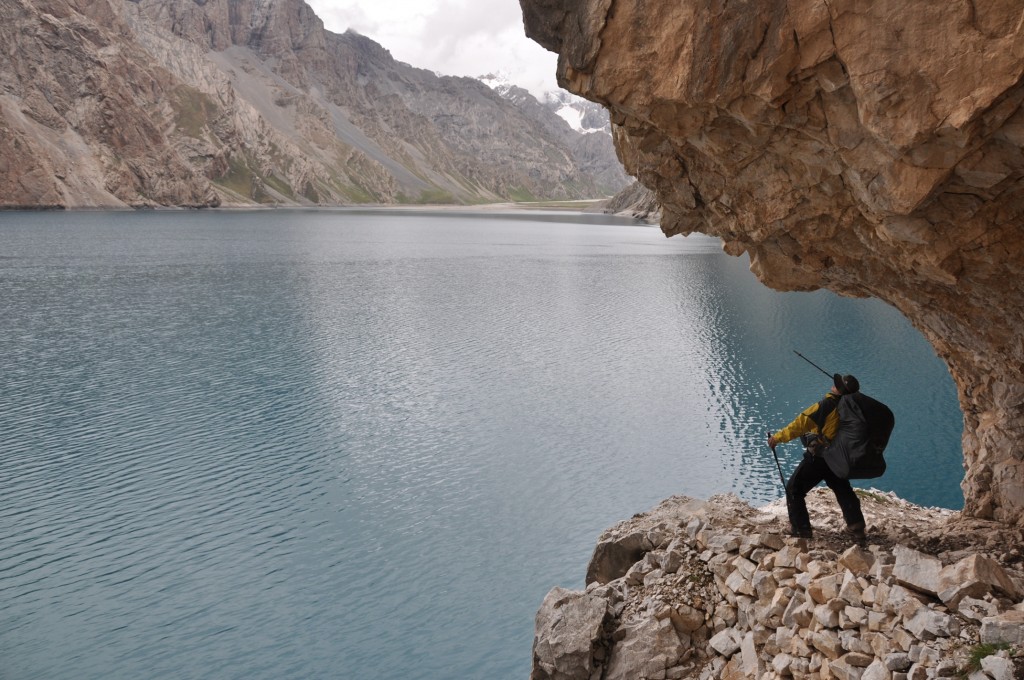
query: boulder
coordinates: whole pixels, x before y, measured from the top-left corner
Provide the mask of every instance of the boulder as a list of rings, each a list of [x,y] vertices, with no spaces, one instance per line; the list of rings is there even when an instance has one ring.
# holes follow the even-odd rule
[[[659,620],[652,618],[645,618],[636,623],[625,626],[623,630],[617,631],[616,638],[622,637],[613,648],[603,680],[633,680],[637,678],[665,678],[667,669],[676,665],[685,650],[685,648],[669,619]]]
[[[875,556],[866,550],[859,546],[855,545],[846,550],[839,558],[839,564],[857,576],[864,576],[868,574],[875,562]]]
[[[889,671],[883,661],[875,658],[865,669],[863,675],[861,676],[861,680],[891,680],[891,671]]]
[[[677,527],[690,521],[693,515],[703,507],[704,502],[683,496],[674,496],[661,503],[649,512],[637,515],[603,533],[599,539],[587,568],[585,583],[589,584],[595,582],[604,584],[622,576],[662,540],[670,541],[672,536],[664,527]]]
[[[1024,611],[1011,610],[992,617],[987,617],[982,620],[981,631],[981,642],[988,644],[1006,644],[1024,646]]]
[[[727,658],[731,657],[739,650],[742,643],[742,636],[735,628],[725,628],[711,638],[708,644],[713,649],[719,654]]]
[[[957,611],[963,617],[976,623],[980,623],[987,617],[994,617],[998,615],[998,607],[995,603],[970,597],[965,597],[960,601]]]
[[[993,680],[1014,680],[1014,667],[1012,661],[1004,656],[996,655],[991,655],[981,659],[981,670]]]
[[[830,662],[829,666],[829,670],[833,676],[839,680],[861,680],[865,672],[865,666],[856,665],[849,660],[850,655],[846,655]]]
[[[906,586],[936,597],[942,588],[940,578],[942,567],[941,561],[934,557],[898,544],[894,549],[895,563],[893,570],[893,577],[900,583]]]
[[[988,591],[997,591],[1015,600],[1019,595],[1016,586],[1004,569],[994,560],[979,554],[973,554],[953,564],[942,568],[939,574],[939,592],[957,588],[961,584],[980,584]],[[978,596],[972,592],[972,596]]]
[[[595,668],[594,656],[602,641],[602,632],[608,613],[607,601],[598,596],[556,587],[546,596],[536,616],[533,649],[533,670],[530,680],[588,680]]]
[[[949,637],[959,635],[960,630],[958,622],[952,617],[947,614],[930,609],[922,606],[905,624],[906,628],[920,640],[931,640],[941,637]]]

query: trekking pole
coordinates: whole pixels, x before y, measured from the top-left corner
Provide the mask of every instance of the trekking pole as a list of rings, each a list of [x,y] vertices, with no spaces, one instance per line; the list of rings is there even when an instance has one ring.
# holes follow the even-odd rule
[[[783,489],[785,491],[786,487],[786,483],[782,472],[780,462],[777,456],[775,449],[769,445],[776,463]],[[769,437],[771,437],[773,433],[769,431]]]
[[[833,378],[833,374],[829,373],[799,352],[795,350],[792,351],[798,356],[830,378]]]

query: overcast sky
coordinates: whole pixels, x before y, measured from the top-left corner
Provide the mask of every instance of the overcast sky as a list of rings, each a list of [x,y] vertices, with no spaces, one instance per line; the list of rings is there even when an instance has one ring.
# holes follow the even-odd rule
[[[446,75],[479,76],[494,72],[504,75],[510,80],[538,95],[545,91],[558,89],[555,79],[556,56],[525,37],[519,0],[307,0],[330,31],[341,33],[350,28],[378,42],[400,61]]]

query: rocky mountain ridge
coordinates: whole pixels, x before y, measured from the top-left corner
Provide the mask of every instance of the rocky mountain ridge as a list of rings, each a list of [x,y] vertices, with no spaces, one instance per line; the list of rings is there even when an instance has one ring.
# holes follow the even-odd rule
[[[590,141],[564,124],[556,131],[528,105],[504,99],[476,79],[445,77],[395,61],[385,48],[356,33],[330,33],[303,0],[11,0],[0,11],[0,135],[0,205],[7,207],[72,207],[266,205],[337,205],[357,203],[475,203],[517,200],[593,198],[612,194],[627,182],[610,143],[593,152]]]
[[[931,343],[955,380],[964,417],[965,513],[1024,526],[1024,277],[1024,43],[1024,7],[1014,0],[931,2],[927,0],[775,0],[721,3],[710,0],[521,0],[527,35],[558,54],[558,84],[609,109],[617,148],[628,172],[653,191],[663,210],[662,229],[669,235],[699,231],[720,237],[730,255],[749,254],[753,273],[774,289],[803,291],[826,287],[842,295],[879,297],[900,310]]]
[[[598,105],[567,93],[548,93],[539,100],[526,90],[494,76],[484,76],[481,80],[539,124],[553,138],[561,141],[567,147],[578,164],[588,170],[600,187],[619,191],[631,182],[616,154],[611,137],[611,127],[607,111]]]

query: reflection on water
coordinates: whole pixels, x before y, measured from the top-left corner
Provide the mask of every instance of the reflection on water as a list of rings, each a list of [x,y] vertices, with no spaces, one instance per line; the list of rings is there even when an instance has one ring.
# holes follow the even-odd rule
[[[579,587],[594,538],[605,527],[677,492],[701,497],[728,490],[756,503],[779,496],[778,472],[763,439],[827,390],[827,380],[792,354],[796,348],[831,370],[856,373],[865,391],[887,402],[897,414],[887,475],[875,484],[923,503],[959,507],[959,416],[951,379],[925,343],[898,314],[879,302],[841,299],[827,293],[779,294],[757,285],[743,260],[725,257],[711,238],[665,239],[654,229],[601,216],[351,211],[230,213],[0,214],[1,365],[0,561],[2,677],[93,678],[382,678],[525,677],[529,671],[533,613],[552,585]],[[910,465],[927,457],[931,478],[910,480]],[[793,468],[800,452],[792,445],[779,449],[786,470]]]

